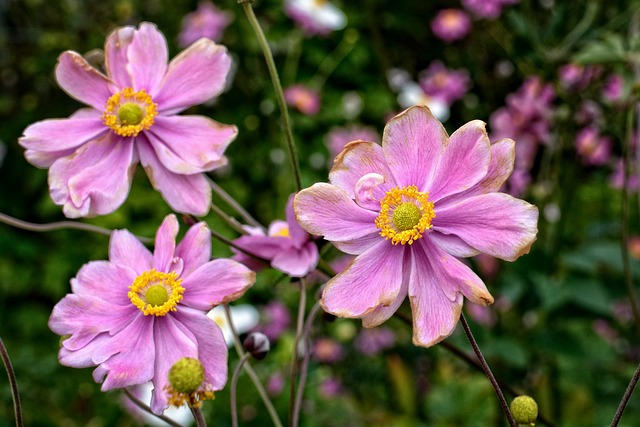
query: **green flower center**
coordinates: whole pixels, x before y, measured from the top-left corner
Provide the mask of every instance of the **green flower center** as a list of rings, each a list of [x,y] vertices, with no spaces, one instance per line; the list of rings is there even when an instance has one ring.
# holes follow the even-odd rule
[[[134,125],[139,125],[142,121],[144,113],[140,105],[131,102],[127,102],[120,106],[117,113],[120,123],[124,126]]]
[[[413,229],[419,222],[422,216],[422,213],[418,207],[414,203],[408,202],[403,202],[395,208],[392,216],[392,220],[397,229],[403,231]]]
[[[165,287],[160,285],[153,285],[146,290],[145,295],[146,302],[150,305],[156,307],[161,306],[169,300],[169,296],[167,291]]]

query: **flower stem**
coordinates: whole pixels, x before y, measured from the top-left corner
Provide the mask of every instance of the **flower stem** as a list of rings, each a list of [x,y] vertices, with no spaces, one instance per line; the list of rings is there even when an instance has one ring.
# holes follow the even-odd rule
[[[296,392],[296,378],[298,370],[298,348],[300,340],[303,334],[303,330],[306,304],[306,287],[303,279],[300,280],[300,293],[298,311],[296,333],[291,364],[290,375],[290,390],[289,413],[289,427],[297,427],[297,419],[294,418],[294,404]]]
[[[640,378],[640,364],[639,364],[625,392],[617,409],[613,421],[612,419],[611,427],[616,427],[618,424],[628,402],[634,390],[637,383]]]
[[[300,378],[297,389],[293,413],[293,425],[297,425],[299,421],[299,417],[301,409],[306,379],[307,375],[310,356],[310,334],[312,325],[321,307],[319,302],[316,302],[311,310],[305,323],[303,335],[304,349],[304,354],[300,372]]]
[[[17,381],[15,375],[8,353],[1,338],[0,339],[0,358],[1,358],[6,370],[11,390],[14,408],[14,412],[16,423],[16,427],[23,427],[22,411],[21,407],[19,394]]]
[[[359,33],[353,29],[348,29],[339,45],[335,48],[333,52],[326,56],[319,66],[317,71],[310,81],[309,86],[315,90],[320,90],[324,84],[326,80],[344,58],[351,52],[359,38]]]
[[[232,420],[232,427],[238,427],[237,405],[236,400],[236,396],[237,382],[239,375],[240,371],[244,365],[247,360],[249,359],[250,355],[249,353],[245,353],[241,358],[236,367],[234,371],[231,384],[230,397],[231,410]]]
[[[251,225],[257,227],[264,228],[261,224],[246,211],[237,201],[222,188],[210,178],[207,176],[207,180],[214,193],[219,197],[239,214],[246,224]]]
[[[517,427],[517,423],[515,421],[500,387],[486,361],[472,333],[463,313],[460,316],[460,321],[467,337],[485,373],[494,389],[509,423],[513,427]]]
[[[256,35],[264,56],[274,88],[277,102],[281,112],[285,136],[295,181],[296,191],[302,190],[301,176],[297,152],[294,142],[292,130],[287,106],[285,100],[283,91],[273,57],[266,38],[256,17],[250,2],[243,0],[238,0],[242,7],[248,19],[250,24]]]
[[[172,419],[166,416],[162,415],[158,415],[152,412],[151,408],[139,399],[132,394],[127,388],[124,388],[123,391],[126,396],[137,406],[144,411],[162,420],[166,423],[173,427],[182,427],[182,425],[176,422]]]
[[[198,407],[191,407],[191,411],[193,415],[196,422],[197,427],[206,427],[207,425],[202,412],[200,408]]]

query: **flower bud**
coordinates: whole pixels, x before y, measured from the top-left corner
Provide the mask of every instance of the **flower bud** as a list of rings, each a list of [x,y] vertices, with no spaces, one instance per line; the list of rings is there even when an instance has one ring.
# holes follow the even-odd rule
[[[169,370],[168,378],[172,388],[176,391],[180,393],[190,394],[195,392],[204,380],[204,369],[200,361],[196,359],[188,357],[184,357],[176,362]]]
[[[510,406],[510,409],[516,422],[519,424],[525,424],[533,426],[535,425],[535,421],[538,415],[538,406],[535,400],[529,396],[524,395],[514,398]]]
[[[268,338],[263,334],[259,332],[253,332],[244,340],[243,345],[244,349],[251,354],[254,358],[258,360],[262,360],[266,356],[270,349],[270,343]]]

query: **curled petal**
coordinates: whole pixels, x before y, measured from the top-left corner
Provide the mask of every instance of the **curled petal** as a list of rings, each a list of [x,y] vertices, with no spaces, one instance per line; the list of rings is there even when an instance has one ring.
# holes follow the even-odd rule
[[[334,165],[329,174],[329,179],[332,184],[340,188],[349,194],[352,199],[355,199],[355,193],[356,185],[360,178],[370,173],[374,173],[379,174],[385,177],[385,181],[391,186],[395,183],[393,176],[387,167],[382,147],[378,144],[373,142],[359,141],[347,143],[342,151],[335,159]]]
[[[357,181],[355,189],[355,200],[358,205],[366,209],[374,211],[380,211],[380,198],[385,194],[381,193],[374,195],[374,191],[382,184],[385,182],[384,176],[376,173],[370,173],[363,176]]]

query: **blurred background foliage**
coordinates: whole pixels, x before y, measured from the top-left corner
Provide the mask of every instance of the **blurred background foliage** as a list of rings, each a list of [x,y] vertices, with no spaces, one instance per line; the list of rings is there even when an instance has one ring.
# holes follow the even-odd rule
[[[473,18],[473,28],[465,39],[448,44],[435,36],[429,24],[443,8],[462,8],[459,1],[370,0],[353,2],[335,1],[349,19],[346,28],[323,37],[307,37],[283,11],[283,0],[262,0],[253,5],[272,47],[284,86],[320,82],[321,109],[311,117],[292,109],[291,113],[305,187],[326,179],[331,156],[323,141],[333,126],[368,125],[381,133],[386,119],[402,109],[387,79],[389,69],[400,68],[414,79],[435,59],[454,69],[467,69],[472,85],[461,101],[453,104],[445,126],[450,133],[471,119],[487,121],[531,75],[552,85],[556,95],[550,108],[551,138],[541,146],[530,171],[532,180],[522,196],[540,208],[539,237],[530,254],[511,264],[501,262],[484,269],[485,259],[471,261],[496,298],[495,306],[477,315],[469,312],[472,329],[497,377],[517,391],[536,397],[543,417],[558,426],[608,426],[640,355],[640,331],[629,311],[625,272],[633,283],[640,283],[639,253],[632,237],[639,234],[637,187],[627,197],[610,183],[614,165],[584,165],[573,146],[579,127],[574,116],[585,100],[597,104],[602,112],[600,131],[612,138],[611,160],[629,152],[628,114],[636,108],[638,85],[638,1],[620,0],[596,1],[524,0],[505,8],[497,19]],[[184,15],[196,9],[196,0],[127,0],[87,1],[0,0],[0,141],[5,154],[0,170],[0,212],[29,222],[46,223],[65,219],[48,195],[47,171],[29,166],[17,141],[26,126],[41,119],[66,117],[81,106],[57,87],[52,71],[59,53],[69,49],[85,54],[103,46],[106,37],[115,27],[151,21],[167,36],[171,57],[180,51],[175,41]],[[396,317],[384,325],[393,330],[395,345],[368,356],[353,345],[362,328],[357,321],[324,318],[316,322],[312,338],[324,337],[339,349],[339,360],[312,359],[302,415],[303,426],[506,426],[497,401],[486,378],[444,345],[428,349],[412,347],[410,327]],[[121,392],[102,393],[87,371],[68,368],[57,364],[58,338],[46,326],[52,308],[69,290],[69,280],[86,261],[107,258],[108,237],[76,230],[35,233],[0,224],[0,334],[10,352],[19,383],[27,426],[129,426],[137,423],[122,407]],[[215,5],[235,16],[222,38],[236,64],[229,87],[215,102],[188,110],[239,126],[239,138],[226,150],[231,165],[210,175],[263,224],[284,216],[285,201],[294,188],[273,91],[260,49],[241,8],[233,0],[217,0]],[[80,221],[111,228],[128,228],[138,235],[150,237],[169,210],[138,167],[129,199],[116,213]],[[294,333],[292,326],[273,343],[272,353],[255,367],[264,382],[285,378],[285,389],[272,395],[281,415],[286,419],[288,396],[286,381]],[[295,315],[298,291],[278,273],[268,269],[258,275],[258,283],[239,302],[261,306],[277,298]],[[239,382],[240,423],[249,426],[271,425],[252,383],[244,375]],[[597,65],[601,75],[579,90],[567,90],[559,76],[559,68],[568,63]],[[211,425],[230,425],[228,387],[204,408]],[[606,76],[614,73],[623,77],[625,94],[618,103],[608,103],[600,96]],[[3,375],[0,379],[0,427],[13,425],[11,396]],[[640,398],[633,396],[620,425],[640,426]],[[237,236],[217,216],[208,214],[207,224],[231,239]],[[470,347],[459,330],[445,342],[470,354]],[[223,243],[214,242],[214,257],[231,254]],[[333,67],[321,66],[327,58],[345,57]],[[628,242],[630,252],[628,269],[622,253]],[[231,368],[238,358],[230,351]],[[329,250],[328,259],[339,254]]]

